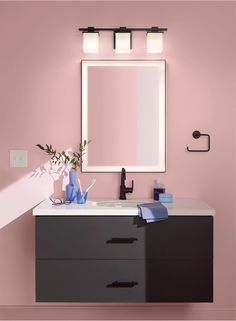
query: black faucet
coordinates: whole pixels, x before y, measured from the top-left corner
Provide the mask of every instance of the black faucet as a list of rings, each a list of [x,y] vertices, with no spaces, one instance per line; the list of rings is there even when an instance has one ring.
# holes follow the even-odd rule
[[[126,174],[125,168],[122,168],[121,175],[121,180],[120,191],[120,195],[119,199],[122,200],[126,200],[126,193],[131,193],[133,192],[134,182],[132,179],[132,187],[127,187],[125,186]]]

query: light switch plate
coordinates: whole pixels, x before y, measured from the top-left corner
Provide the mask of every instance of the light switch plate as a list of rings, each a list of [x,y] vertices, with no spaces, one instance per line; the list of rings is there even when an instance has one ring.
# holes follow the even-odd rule
[[[24,168],[28,166],[28,152],[25,150],[10,150],[10,167],[19,167]]]

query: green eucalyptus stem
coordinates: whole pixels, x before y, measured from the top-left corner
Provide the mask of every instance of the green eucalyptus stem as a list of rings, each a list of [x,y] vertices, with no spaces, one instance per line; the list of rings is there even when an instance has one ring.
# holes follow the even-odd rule
[[[52,147],[52,145],[45,144],[45,146],[38,144],[36,146],[43,151],[49,156],[50,156],[50,160],[52,164],[58,165],[62,164],[66,166],[71,165],[73,170],[77,170],[78,168],[82,169],[81,168],[83,160],[83,156],[86,152],[86,148],[90,141],[88,141],[88,143],[85,139],[83,142],[79,144],[79,147],[77,151],[73,152],[67,152],[63,150],[63,151],[59,152]]]

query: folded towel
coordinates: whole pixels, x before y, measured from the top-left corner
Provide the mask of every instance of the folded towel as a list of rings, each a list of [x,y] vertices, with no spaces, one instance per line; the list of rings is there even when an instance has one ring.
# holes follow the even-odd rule
[[[154,203],[150,203],[138,204],[139,212],[139,216],[143,218],[147,223],[159,221],[168,219],[168,212],[166,207],[159,202],[152,202]]]

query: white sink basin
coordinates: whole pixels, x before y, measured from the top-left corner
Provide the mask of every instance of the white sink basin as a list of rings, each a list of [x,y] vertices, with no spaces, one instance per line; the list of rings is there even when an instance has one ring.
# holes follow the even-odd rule
[[[112,200],[110,201],[97,201],[95,205],[99,207],[119,208],[136,208],[138,204],[146,203],[150,201],[144,200]]]

